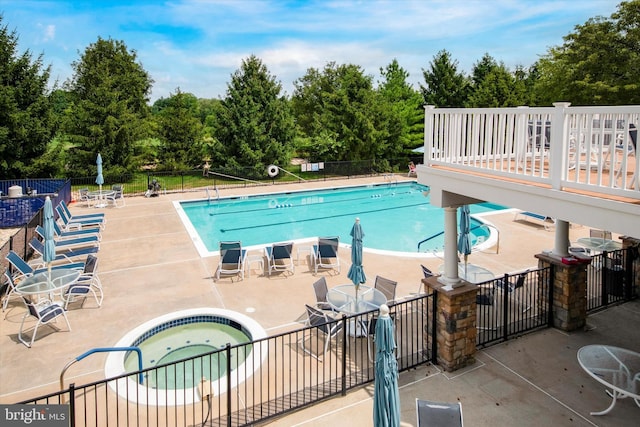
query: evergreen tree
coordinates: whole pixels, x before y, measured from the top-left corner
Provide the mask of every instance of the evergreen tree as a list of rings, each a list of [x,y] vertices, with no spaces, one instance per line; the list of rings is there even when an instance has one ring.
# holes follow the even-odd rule
[[[55,133],[55,122],[48,96],[47,84],[50,76],[50,66],[43,66],[42,54],[35,61],[28,50],[21,54],[17,52],[18,37],[15,31],[9,31],[7,26],[3,24],[3,18],[0,14],[0,179],[36,177],[55,173],[47,162],[34,163],[46,152],[47,144]]]
[[[292,142],[295,134],[295,125],[286,100],[281,94],[282,88],[281,84],[275,80],[261,60],[252,55],[242,62],[240,69],[233,74],[216,120],[211,126],[216,129],[216,139],[222,145],[211,153],[212,166],[223,165],[231,167],[244,166],[252,166],[258,176],[264,176],[268,165],[275,164],[283,167],[287,165],[290,159]]]
[[[75,75],[65,84],[73,96],[73,103],[66,129],[74,146],[69,159],[70,173],[76,176],[93,175],[95,168],[95,158],[100,152],[105,166],[105,173],[121,173],[131,168],[135,142],[148,134],[148,124],[146,120],[149,115],[148,101],[153,80],[137,61],[136,51],[128,51],[123,41],[107,40],[100,38],[86,49],[79,60],[72,63]]]
[[[437,107],[463,107],[467,101],[469,89],[469,83],[467,77],[458,71],[458,62],[452,60],[450,53],[445,50],[441,50],[436,54],[434,58],[430,63],[430,68],[428,71],[423,69],[423,74],[426,85],[421,87],[424,100],[427,105],[433,105]]]
[[[194,168],[201,164],[203,155],[202,148],[202,124],[199,117],[199,104],[197,99],[193,94],[184,93],[177,89],[176,93],[171,95],[163,104],[163,108],[158,111],[159,133],[162,143],[159,157],[161,161],[162,168],[169,170],[174,169],[187,169]]]
[[[394,157],[403,151],[413,149],[423,144],[424,116],[423,98],[421,94],[412,88],[407,81],[409,73],[402,68],[395,59],[385,68],[379,69],[384,80],[379,85],[379,91],[384,101],[388,104],[389,124],[389,144],[394,149],[386,154],[390,157]]]
[[[378,94],[373,89],[371,76],[365,76],[360,67],[352,64],[340,65],[331,62],[321,71],[312,68],[301,78],[296,80],[292,103],[300,131],[304,137],[309,139],[308,148],[312,150],[309,154],[313,161],[378,159],[384,157],[388,151],[388,117],[384,110],[384,104]]]

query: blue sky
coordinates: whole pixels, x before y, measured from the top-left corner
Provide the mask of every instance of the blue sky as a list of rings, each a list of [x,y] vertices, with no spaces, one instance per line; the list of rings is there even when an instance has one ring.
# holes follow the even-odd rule
[[[358,64],[376,81],[380,81],[380,68],[386,66],[395,58],[410,75],[409,80],[417,89],[424,80],[422,74],[438,51],[446,48],[459,65],[459,70],[467,74],[486,52],[512,69],[517,65],[530,66],[551,47],[562,44],[562,38],[588,19],[599,15],[609,17],[616,9],[620,1],[602,0],[405,0],[385,1],[365,0],[285,1],[263,0],[174,0],[166,1],[0,0],[3,24],[16,31],[19,39],[19,53],[29,49],[35,57],[43,53],[44,64],[52,66],[52,80],[66,81],[72,74],[71,62],[78,60],[82,52],[99,37],[123,41],[129,49],[137,51],[138,59],[154,80],[151,100],[169,96],[178,88],[202,98],[224,97],[230,77],[240,66],[242,60],[253,54],[260,58],[288,95],[294,91],[293,82],[304,75],[309,67],[322,69],[328,62]]]

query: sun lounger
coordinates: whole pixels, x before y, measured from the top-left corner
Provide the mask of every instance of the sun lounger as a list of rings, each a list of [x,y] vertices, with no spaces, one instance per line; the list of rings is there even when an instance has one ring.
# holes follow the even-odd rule
[[[531,212],[525,211],[521,211],[516,214],[514,221],[521,220],[527,220],[544,226],[545,230],[550,231],[555,225],[555,219],[551,217]]]

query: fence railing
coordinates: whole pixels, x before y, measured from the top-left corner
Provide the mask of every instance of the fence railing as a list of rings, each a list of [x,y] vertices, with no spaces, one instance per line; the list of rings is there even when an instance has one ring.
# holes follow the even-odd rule
[[[244,426],[270,419],[339,394],[346,394],[350,389],[375,381],[374,363],[373,322],[376,311],[350,316],[343,316],[329,323],[329,328],[337,324],[342,327],[336,338],[330,338],[328,350],[324,352],[326,336],[318,326],[311,326],[244,344],[229,345],[219,350],[166,364],[79,386],[72,384],[62,391],[19,402],[23,404],[70,404],[71,426],[182,425]],[[438,341],[432,336],[436,317],[429,318],[427,313],[433,313],[435,295],[421,295],[392,305],[390,314],[394,321],[397,348],[396,355],[399,370],[404,371],[434,360],[436,349],[429,347]],[[210,373],[209,381],[201,381],[202,372]],[[139,384],[140,373],[144,379],[144,385]]]
[[[479,292],[476,298],[477,306],[477,328],[476,343],[479,347],[501,342],[539,328],[552,326],[551,308],[553,295],[553,267],[546,267],[534,270],[528,270],[514,274],[506,274],[499,278],[478,284]]]
[[[596,311],[607,307],[612,304],[618,304],[638,297],[637,288],[634,284],[638,282],[638,271],[635,267],[640,261],[637,246],[593,255],[591,264],[587,267],[587,311]]]
[[[550,186],[555,189],[572,189],[584,191],[595,191],[616,196],[640,198],[640,158],[637,140],[637,128],[640,122],[640,106],[600,107],[571,107],[565,103],[558,103],[553,107],[536,107],[464,109],[438,109],[430,106],[426,108],[425,121],[425,162],[432,166],[441,165],[468,171],[484,172]]]
[[[115,184],[124,186],[125,195],[144,194],[153,180],[157,180],[163,192],[182,192],[209,187],[222,189],[229,188],[281,184],[294,182],[341,179],[396,172],[406,175],[409,161],[421,161],[421,155],[413,158],[388,159],[383,161],[373,160],[330,162],[324,162],[314,163],[315,167],[301,168],[290,173],[280,173],[275,176],[270,176],[267,167],[263,170],[250,167],[226,168],[210,168],[206,171],[201,169],[185,171],[150,171],[138,174],[117,175],[111,174],[106,169],[104,174],[105,186],[110,187]],[[86,188],[94,190],[98,188],[93,176],[71,178],[73,189]]]

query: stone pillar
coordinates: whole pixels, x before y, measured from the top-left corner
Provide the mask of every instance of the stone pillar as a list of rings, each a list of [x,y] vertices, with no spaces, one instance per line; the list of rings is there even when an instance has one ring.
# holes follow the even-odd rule
[[[587,274],[586,266],[589,264],[582,263],[567,265],[562,262],[562,257],[547,253],[534,255],[538,259],[539,267],[545,267],[554,266],[553,287],[553,304],[552,308],[553,322],[552,326],[565,331],[571,331],[579,329],[585,326],[587,314],[586,294]]]
[[[437,344],[437,363],[447,371],[454,371],[475,363],[476,343],[476,303],[477,287],[464,281],[462,286],[449,290],[434,277],[422,279],[425,289],[431,289],[426,293],[437,293],[436,322],[436,330],[434,334]],[[432,318],[432,312],[425,313],[428,323]],[[432,338],[427,333],[428,339]]]

